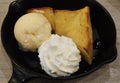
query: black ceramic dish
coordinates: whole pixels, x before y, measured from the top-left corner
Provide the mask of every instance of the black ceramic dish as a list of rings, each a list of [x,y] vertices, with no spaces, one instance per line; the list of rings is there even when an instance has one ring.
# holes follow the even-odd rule
[[[115,60],[116,56],[117,56],[116,45],[116,32],[114,23],[110,15],[105,9],[104,7],[94,0],[18,0],[13,2],[12,2],[9,7],[9,10],[3,23],[1,32],[2,40],[3,45],[5,49],[13,64],[13,74],[11,80],[10,79],[9,83],[22,83],[29,79],[37,77],[38,78],[43,78],[55,80],[64,80],[78,78],[86,75],[94,71],[99,68],[104,64],[112,61]],[[68,77],[64,77],[54,78],[48,75],[41,69],[37,55],[39,55],[36,53],[28,52],[24,52],[20,50],[19,49],[17,41],[16,41],[13,33],[14,25],[18,18],[24,14],[25,14],[25,11],[30,8],[44,7],[48,6],[51,7],[55,9],[66,9],[73,10],[82,8],[86,5],[90,7],[91,20],[92,24],[93,34],[93,51],[94,49],[93,58],[93,64],[91,65],[89,65],[84,61],[81,62],[80,67],[81,69],[77,72]]]

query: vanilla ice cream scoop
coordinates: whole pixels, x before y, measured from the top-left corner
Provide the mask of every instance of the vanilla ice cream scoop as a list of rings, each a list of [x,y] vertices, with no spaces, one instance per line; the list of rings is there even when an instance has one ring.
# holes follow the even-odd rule
[[[73,39],[64,36],[52,35],[49,40],[47,40],[44,42],[43,43],[39,48],[38,50],[39,54],[40,62],[42,68],[45,72],[51,76],[55,77],[68,76],[69,76],[75,72],[78,71],[79,67],[79,62],[80,64],[81,58],[80,51],[78,50],[76,44],[71,40]]]
[[[51,25],[47,19],[46,18],[46,17],[39,13],[30,13],[26,14],[19,18],[16,23],[14,27],[14,34],[16,39],[19,43],[23,50],[28,51],[36,51],[37,48],[46,40],[50,38],[51,34]]]

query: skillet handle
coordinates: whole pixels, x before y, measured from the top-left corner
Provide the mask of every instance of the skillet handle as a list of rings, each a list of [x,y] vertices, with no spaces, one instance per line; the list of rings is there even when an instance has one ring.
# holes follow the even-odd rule
[[[12,76],[8,83],[25,83],[25,81],[31,78],[33,77],[31,76],[27,73],[21,70],[21,68],[20,70],[18,66],[13,63],[12,62],[13,67],[13,71]]]

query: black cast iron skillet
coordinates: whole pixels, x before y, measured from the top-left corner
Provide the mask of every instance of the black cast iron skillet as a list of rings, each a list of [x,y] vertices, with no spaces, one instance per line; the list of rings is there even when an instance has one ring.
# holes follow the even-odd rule
[[[9,10],[3,23],[1,32],[2,42],[5,49],[13,64],[13,74],[9,82],[10,83],[26,83],[26,80],[28,80],[32,78],[43,78],[55,80],[65,80],[77,78],[87,75],[99,68],[104,64],[110,62],[111,62],[115,59],[117,55],[116,46],[116,32],[114,23],[110,15],[106,10],[104,7],[94,0],[16,0],[11,3],[9,7]],[[26,10],[30,8],[45,7],[47,6],[47,7],[51,7],[55,9],[63,9],[74,10],[82,8],[85,6],[89,6],[90,8],[90,12],[92,25],[93,35],[93,61],[92,65],[88,65],[83,59],[81,63],[80,64],[80,70],[70,76],[66,77],[62,77],[54,78],[46,74],[41,68],[40,63],[39,65],[38,53],[29,52],[25,52],[20,50],[17,42],[14,36],[14,34],[13,32],[15,23],[18,19],[20,16],[24,15]]]

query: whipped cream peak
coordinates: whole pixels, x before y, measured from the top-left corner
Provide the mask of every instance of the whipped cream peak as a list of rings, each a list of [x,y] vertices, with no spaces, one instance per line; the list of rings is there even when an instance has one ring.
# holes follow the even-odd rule
[[[55,35],[51,35],[51,38],[48,40],[47,40],[44,42],[43,43],[38,50],[39,54],[40,62],[41,65],[43,70],[50,75],[54,77],[66,76],[70,76],[72,73],[76,72],[79,68],[79,64],[81,60],[80,52],[77,48],[76,44],[71,40],[73,39],[63,36]]]

